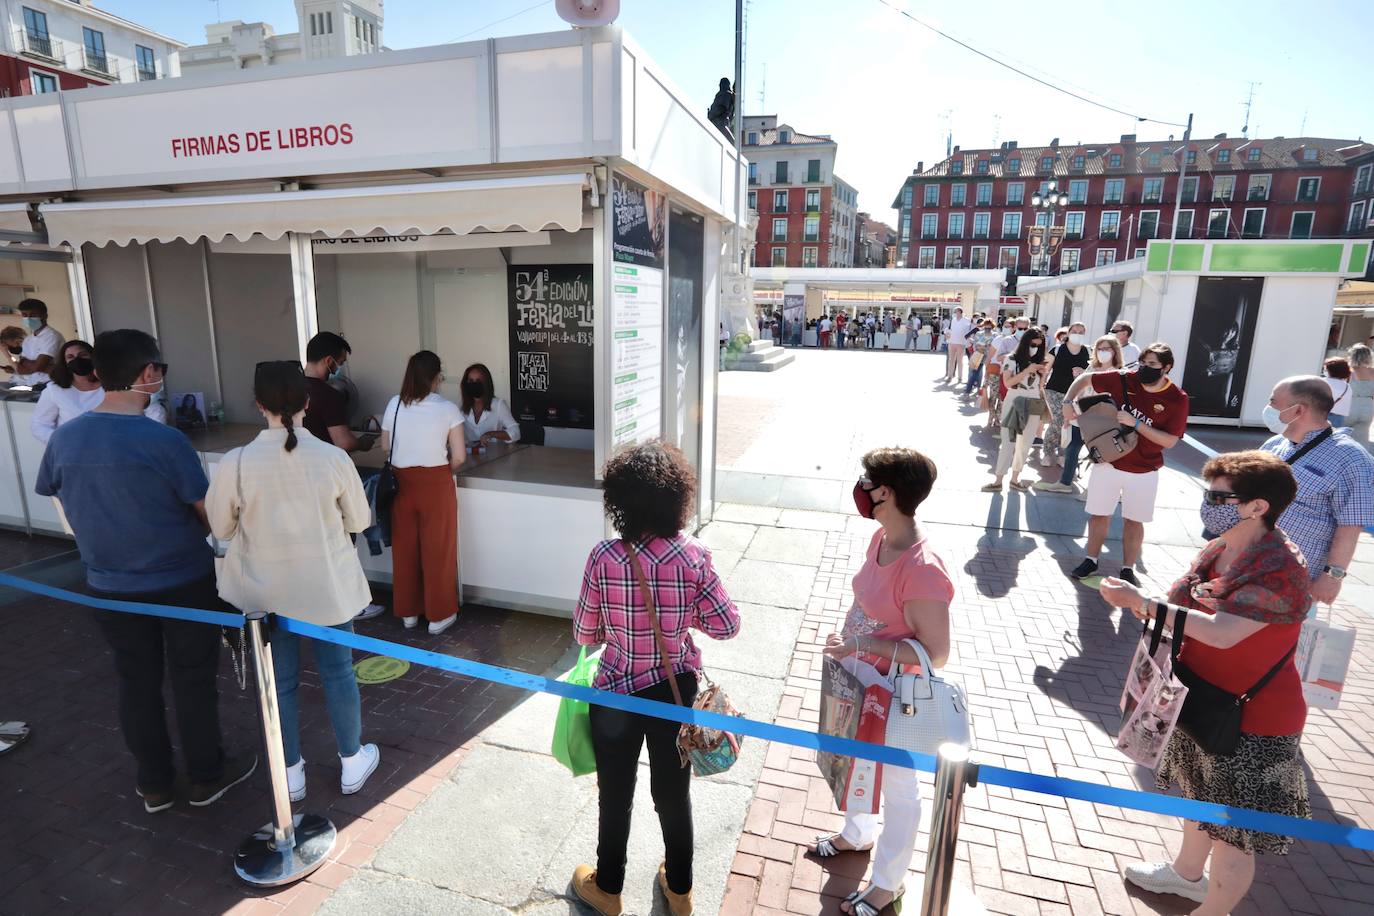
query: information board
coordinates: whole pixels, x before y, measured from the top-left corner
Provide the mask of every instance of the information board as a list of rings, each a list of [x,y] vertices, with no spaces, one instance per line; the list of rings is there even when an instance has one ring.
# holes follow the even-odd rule
[[[613,259],[611,283],[612,449],[658,437],[662,428],[663,281],[665,261],[666,200],[663,195],[616,174],[612,179],[612,243]]]
[[[594,421],[594,372],[593,353],[594,333],[591,265],[509,266],[510,331],[509,335],[512,400],[511,408],[517,420],[551,427],[592,429]]]

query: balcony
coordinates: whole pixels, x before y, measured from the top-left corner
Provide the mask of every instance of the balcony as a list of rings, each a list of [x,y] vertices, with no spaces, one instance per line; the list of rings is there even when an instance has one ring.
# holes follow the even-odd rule
[[[962,229],[955,230],[951,228],[948,232],[947,237],[951,239],[961,239],[964,237],[964,233]]]
[[[137,82],[157,80],[158,75],[155,69],[146,69],[139,67],[136,72],[137,74]]]
[[[920,235],[920,238],[924,240],[931,240],[937,238],[937,233],[934,231],[927,231],[923,230]]]
[[[1082,230],[1078,231],[1066,231],[1064,239],[1072,241],[1081,240],[1083,236]]]
[[[82,69],[87,72],[107,76],[111,75],[109,60],[105,53],[83,46],[82,53]]]
[[[25,29],[18,29],[16,33],[16,43],[22,54],[64,64],[65,50],[61,41],[52,39],[49,35],[36,33]]]
[[[1104,240],[1116,240],[1119,235],[1119,228],[1112,228],[1110,229],[1101,229],[1099,235],[1099,239]]]
[[[1019,230],[1014,232],[1008,231],[1004,229],[999,238],[1006,240],[1019,240],[1021,236]]]
[[[989,232],[986,230],[977,230],[975,229],[972,236],[975,239],[985,239],[989,238]]]
[[[1137,230],[1136,237],[1137,240],[1146,240],[1156,238],[1157,232],[1155,226],[1142,226]]]
[[[1181,199],[1182,203],[1192,204],[1197,202],[1197,196],[1196,191],[1187,191],[1185,190]]]
[[[771,239],[772,243],[786,243],[787,238],[785,233],[774,233]]]
[[[983,207],[987,207],[992,206],[992,201],[990,197],[985,198],[981,197],[977,199],[975,206]]]
[[[1214,190],[1211,199],[1214,202],[1230,202],[1232,199],[1232,192],[1229,190],[1222,191]]]
[[[1352,199],[1367,196],[1374,192],[1374,182],[1366,180],[1355,184],[1350,195]]]
[[[755,174],[751,174],[748,178],[748,184],[751,186],[756,186],[760,184],[759,177]]]
[[[819,233],[804,233],[804,242],[813,243],[819,242]]]
[[[1147,192],[1143,195],[1142,202],[1148,204],[1157,204],[1161,202],[1162,196],[1160,192]]]
[[[1316,191],[1306,192],[1300,190],[1300,191],[1296,199],[1298,203],[1315,203],[1318,199],[1318,195]]]
[[[1246,201],[1266,201],[1268,198],[1268,187],[1253,187],[1248,189]]]

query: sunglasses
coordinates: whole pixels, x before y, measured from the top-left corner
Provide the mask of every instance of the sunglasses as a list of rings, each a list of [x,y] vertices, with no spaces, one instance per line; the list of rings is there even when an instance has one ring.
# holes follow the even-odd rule
[[[1209,489],[1203,493],[1204,502],[1208,505],[1220,505],[1231,499],[1242,500],[1246,498],[1240,494],[1232,491],[1216,490]]]

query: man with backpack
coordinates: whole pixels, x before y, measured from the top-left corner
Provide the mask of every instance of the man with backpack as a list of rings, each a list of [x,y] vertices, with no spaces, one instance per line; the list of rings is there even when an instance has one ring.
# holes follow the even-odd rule
[[[1122,449],[1104,447],[1096,450],[1086,495],[1086,510],[1090,516],[1085,559],[1070,573],[1081,580],[1097,574],[1100,554],[1118,503],[1123,515],[1123,558],[1119,578],[1138,585],[1134,567],[1140,556],[1145,524],[1151,521],[1158,487],[1159,469],[1164,465],[1164,451],[1176,445],[1186,431],[1189,397],[1167,377],[1175,362],[1170,346],[1155,342],[1143,352],[1136,368],[1128,371],[1102,371],[1082,374],[1068,387],[1063,408],[1066,423],[1078,416],[1078,399],[1096,394],[1107,395],[1117,407],[1117,420],[1122,430],[1117,442],[1132,442]],[[1084,429],[1084,444],[1093,445]]]

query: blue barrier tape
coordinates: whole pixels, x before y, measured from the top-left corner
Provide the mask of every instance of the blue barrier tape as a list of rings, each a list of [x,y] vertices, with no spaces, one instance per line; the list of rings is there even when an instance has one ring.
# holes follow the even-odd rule
[[[677,722],[686,722],[779,743],[929,772],[934,771],[934,757],[888,746],[856,741],[750,719],[732,717],[581,686],[285,618],[276,617],[277,626],[289,632],[446,670],[457,674]],[[1045,776],[981,764],[979,782],[1184,818],[1190,820],[1291,836],[1307,840],[1374,851],[1374,830],[1292,817],[1058,777]]]
[[[929,772],[935,768],[933,756],[744,718],[732,717],[582,686],[277,616],[276,625],[285,631],[533,692],[540,692],[667,720],[700,725],[773,742]],[[1166,815],[1196,821],[1291,836],[1305,840],[1374,851],[1374,830],[1292,817],[1051,776],[1046,776],[981,764],[978,777],[982,783]],[[0,573],[1,585],[93,608],[239,627],[243,626],[243,615],[97,598]]]
[[[1218,455],[1217,451],[1204,444],[1189,434],[1185,434],[1181,437],[1184,442],[1203,454],[1206,457],[1210,459]]]
[[[6,586],[70,603],[108,611],[164,617],[236,628],[243,628],[245,617],[241,614],[99,598],[43,584],[0,572],[0,586]]]

